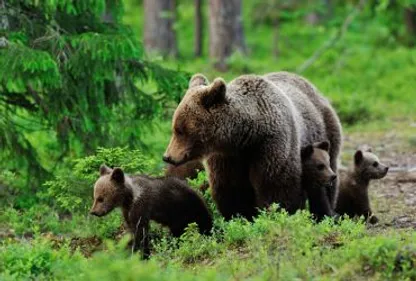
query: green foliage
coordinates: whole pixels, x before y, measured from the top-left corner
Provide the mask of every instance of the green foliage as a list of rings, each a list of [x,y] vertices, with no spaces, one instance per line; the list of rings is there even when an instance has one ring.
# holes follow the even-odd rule
[[[33,278],[63,280],[127,280],[141,277],[157,280],[180,280],[227,280],[231,279],[280,280],[305,279],[334,280],[364,279],[379,280],[411,280],[416,274],[414,267],[415,258],[416,236],[410,232],[389,231],[379,234],[369,233],[363,222],[357,222],[347,219],[335,223],[330,218],[317,225],[312,221],[308,212],[303,211],[290,216],[273,205],[269,210],[263,212],[251,223],[238,218],[226,222],[216,217],[214,233],[210,236],[205,236],[198,233],[196,225],[191,224],[185,234],[178,239],[162,233],[161,240],[153,240],[153,254],[149,262],[139,261],[139,256],[126,250],[127,239],[123,239],[118,243],[106,242],[103,251],[96,252],[91,258],[85,259],[68,239],[45,235],[35,235],[33,239],[20,241],[11,239],[3,240],[0,244],[0,280]],[[73,231],[72,235],[77,235],[79,231],[94,222],[84,217],[84,222],[78,220],[72,225]],[[32,212],[32,224],[36,224],[46,214]],[[107,217],[100,220],[100,224],[104,223]]]
[[[61,210],[73,212],[78,211],[86,212],[92,200],[92,190],[94,182],[98,179],[100,165],[105,164],[111,167],[121,167],[127,173],[132,173],[148,171],[153,166],[153,162],[142,154],[141,150],[129,150],[126,148],[98,148],[96,154],[75,160],[73,168],[71,173],[66,172],[58,173],[54,179],[45,183],[46,190],[38,194],[41,198],[47,202],[53,202]]]
[[[34,50],[16,43],[11,43],[7,49],[0,49],[0,65],[2,66],[0,69],[0,92],[22,94],[27,91],[27,85],[36,91],[41,91],[44,89],[50,89],[59,88],[61,85],[61,80],[57,63],[50,56],[46,51]],[[18,69],[19,71],[13,72],[12,69]]]
[[[53,250],[49,241],[41,239],[37,239],[32,245],[28,243],[18,244],[11,244],[5,247],[0,253],[0,272],[3,272],[4,278],[12,280],[20,280],[34,278],[47,278],[51,273],[52,264],[62,259],[68,259],[70,256],[68,249],[63,248],[58,252]],[[75,256],[72,258],[76,259]]]
[[[347,99],[343,98],[339,98],[339,100],[334,100],[333,104],[340,119],[342,123],[346,125],[353,125],[362,122],[367,122],[374,118],[375,112],[371,109],[371,105],[360,97],[356,95],[352,95],[351,97]]]
[[[4,34],[7,43],[0,49],[0,147],[7,155],[20,160],[19,168],[25,165],[29,174],[42,179],[46,174],[45,165],[37,154],[38,147],[28,139],[31,132],[44,130],[55,136],[54,141],[59,144],[60,155],[55,156],[58,160],[75,148],[86,151],[93,151],[97,146],[110,145],[114,146],[121,145],[137,146],[141,144],[140,137],[143,130],[133,127],[124,131],[125,124],[137,123],[142,127],[149,127],[153,118],[161,115],[162,109],[177,101],[186,86],[188,74],[165,68],[145,58],[141,44],[128,28],[121,23],[122,1],[36,1],[8,1],[3,17],[9,22],[8,27]],[[105,19],[104,14],[109,16],[110,20]]]

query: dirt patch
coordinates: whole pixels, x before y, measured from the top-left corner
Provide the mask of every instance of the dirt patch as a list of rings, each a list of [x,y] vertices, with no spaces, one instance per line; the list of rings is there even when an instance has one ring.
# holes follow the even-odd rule
[[[69,245],[72,253],[73,252],[77,250],[78,250],[86,257],[91,257],[91,255],[95,252],[103,249],[104,247],[102,239],[99,238],[95,236],[91,237],[88,237],[84,238],[78,237],[72,238]]]

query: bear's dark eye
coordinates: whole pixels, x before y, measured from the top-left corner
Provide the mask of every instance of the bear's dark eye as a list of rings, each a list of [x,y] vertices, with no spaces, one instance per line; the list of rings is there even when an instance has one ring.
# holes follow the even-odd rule
[[[179,127],[178,127],[176,128],[175,129],[175,133],[180,136],[184,135],[184,129]]]
[[[323,164],[319,164],[317,167],[318,170],[321,171],[325,168],[325,165]]]
[[[379,163],[378,162],[374,162],[373,165],[373,167],[378,167]]]
[[[97,202],[101,203],[105,200],[101,197],[98,197],[97,200]]]

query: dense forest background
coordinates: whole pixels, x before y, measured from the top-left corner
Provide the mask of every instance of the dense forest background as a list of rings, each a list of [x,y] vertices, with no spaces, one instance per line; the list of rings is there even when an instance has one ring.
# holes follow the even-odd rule
[[[182,268],[189,269],[182,280],[196,278],[192,269],[202,270],[201,279],[283,278],[329,278],[367,275],[375,279],[391,278],[398,271],[393,262],[403,245],[416,245],[415,231],[406,231],[398,236],[385,230],[370,235],[361,223],[348,220],[337,226],[330,221],[314,227],[306,212],[292,217],[281,214],[264,215],[253,225],[240,219],[227,224],[216,217],[218,228],[225,234],[203,239],[191,230],[188,236],[179,241],[169,238],[161,229],[155,239],[155,259],[145,266],[129,260],[132,271],[126,274],[127,260],[120,246],[102,244],[105,239],[120,240],[120,220],[118,212],[100,221],[87,215],[92,201],[92,188],[100,163],[121,166],[127,171],[158,175],[163,173],[162,154],[169,140],[172,113],[185,92],[189,77],[199,71],[211,79],[222,76],[229,81],[241,74],[252,73],[260,74],[283,70],[299,73],[312,81],[333,104],[342,121],[346,142],[343,164],[348,165],[355,145],[364,142],[394,151],[392,163],[398,169],[414,165],[416,146],[415,70],[416,66],[416,1],[412,0],[204,0],[32,0],[0,0],[0,163],[0,278],[21,279],[31,278],[70,279],[67,273],[78,268],[82,274],[71,278],[99,279],[100,270],[115,260],[114,274],[125,280],[134,275],[175,281]],[[268,247],[287,238],[290,246],[270,255]],[[416,272],[404,266],[398,278],[415,278]],[[231,258],[245,261],[226,268],[218,265]],[[104,249],[106,253],[91,261],[91,252]],[[311,270],[314,258],[322,254],[324,259]],[[196,186],[205,179],[205,174],[190,184]],[[365,253],[360,250],[365,243],[372,243]],[[355,240],[349,247],[340,247],[349,240]],[[332,265],[328,265],[333,256],[340,256]],[[162,265],[169,269],[160,273],[157,269]],[[253,242],[258,235],[264,235],[261,241]],[[276,258],[279,265],[267,263]],[[406,154],[406,161],[395,157]],[[350,268],[342,263],[351,260]],[[211,203],[209,192],[204,197]],[[316,243],[324,252],[316,250]],[[94,269],[87,273],[91,263]]]

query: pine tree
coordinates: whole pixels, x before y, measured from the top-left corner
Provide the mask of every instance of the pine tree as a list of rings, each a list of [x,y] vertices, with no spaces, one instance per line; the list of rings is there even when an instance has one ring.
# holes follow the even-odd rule
[[[59,145],[57,149],[63,157],[75,145],[85,151],[93,151],[99,146],[129,145],[134,146],[139,144],[141,129],[149,124],[154,117],[162,113],[167,104],[172,104],[178,100],[186,84],[188,74],[167,69],[145,59],[143,48],[128,28],[121,24],[122,8],[122,1],[90,0],[50,0],[46,1],[28,0],[0,0],[0,151],[0,159],[8,165],[13,164],[20,169],[24,166],[37,175],[47,172],[39,163],[34,144],[28,137],[29,133],[43,130],[50,133],[51,139],[56,138]],[[150,81],[156,90],[144,92],[142,85]]]

